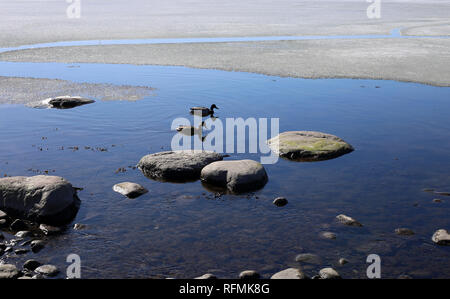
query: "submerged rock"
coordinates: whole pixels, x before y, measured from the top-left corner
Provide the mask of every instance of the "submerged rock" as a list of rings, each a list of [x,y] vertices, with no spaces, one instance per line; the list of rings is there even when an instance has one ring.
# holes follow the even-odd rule
[[[348,263],[349,261],[348,260],[344,258],[340,258],[338,262],[340,265],[344,265]]]
[[[324,133],[311,131],[290,131],[288,132],[284,132],[273,138],[267,141],[269,146],[273,152],[277,153],[282,157],[294,160],[305,161],[320,161],[335,158],[353,151],[354,150],[352,146],[336,136]]]
[[[272,275],[271,279],[307,279],[308,277],[304,274],[302,270],[295,268],[289,268],[284,270],[283,270]]]
[[[434,233],[432,237],[432,241],[435,243],[439,245],[450,245],[450,235],[447,230],[444,229],[440,229]]]
[[[338,273],[337,271],[332,268],[324,268],[320,270],[319,273],[321,279],[340,279],[341,277]]]
[[[171,151],[161,152],[144,156],[139,162],[137,166],[146,176],[152,179],[164,181],[172,181],[177,182],[194,181],[199,179],[202,168],[211,163],[217,161],[222,160],[223,156],[220,154],[208,151],[193,150],[195,151]]]
[[[267,183],[268,179],[267,174],[263,166],[258,162],[251,160],[237,160],[235,161],[220,161],[211,163],[202,169],[201,174],[201,179],[203,183],[217,187],[223,188],[233,193],[247,192],[262,188]]]
[[[129,182],[122,182],[124,183],[120,183],[113,186],[113,190],[129,198],[136,198],[148,192],[148,190],[142,186],[138,184]]]
[[[335,233],[329,232],[323,232],[319,235],[322,237],[326,239],[334,240],[337,237]]]
[[[93,103],[96,101],[89,99],[88,99],[78,96],[62,96],[58,97],[50,98],[43,101],[47,104],[52,108],[65,109],[73,108],[79,106]]]
[[[16,266],[11,264],[0,264],[0,279],[13,279],[18,277],[20,273]]]
[[[60,177],[39,175],[31,177],[10,177],[0,179],[0,208],[7,212],[8,215],[26,219],[33,221],[53,224],[60,223],[66,223],[72,220],[76,214],[80,205],[80,201],[73,186],[67,181]],[[24,230],[27,228],[18,228],[18,230]]]
[[[320,257],[315,254],[309,253],[301,253],[303,254],[298,254],[295,259],[296,262],[305,263],[316,264],[320,264],[321,262],[321,261]]]
[[[7,217],[7,214],[1,210],[0,211],[0,219],[3,219]]]
[[[51,235],[59,233],[62,231],[62,228],[45,224],[40,224],[39,229],[46,235]]]
[[[285,206],[288,202],[288,200],[284,197],[278,197],[274,199],[273,204],[279,207]]]
[[[217,277],[215,275],[208,273],[206,274],[205,274],[201,276],[194,278],[197,279],[217,279]]]
[[[362,227],[362,224],[357,221],[351,217],[348,216],[343,214],[339,214],[341,215],[336,216],[337,220],[341,223],[346,225],[353,226]]]
[[[414,235],[414,233],[411,229],[405,228],[398,228],[394,230],[397,235],[403,235],[407,236]]]

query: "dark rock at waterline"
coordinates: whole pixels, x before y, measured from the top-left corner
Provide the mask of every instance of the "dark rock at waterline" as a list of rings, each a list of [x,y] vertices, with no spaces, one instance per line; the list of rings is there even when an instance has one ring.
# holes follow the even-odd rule
[[[222,188],[232,193],[238,193],[252,191],[262,188],[268,182],[268,176],[263,166],[258,162],[251,160],[236,160],[234,161],[220,161],[214,162],[204,167],[201,171],[201,181],[206,184]]]
[[[75,225],[74,223],[73,229],[76,230],[82,230],[86,228],[87,226],[85,224],[77,223]]]
[[[320,235],[322,238],[327,239],[333,240],[337,238],[335,237],[337,237],[335,233],[329,232],[322,232]]]
[[[401,235],[408,236],[414,235],[414,233],[411,229],[405,228],[398,228],[394,230],[397,235]]]
[[[59,273],[59,269],[56,266],[52,265],[43,265],[38,267],[34,270],[34,271],[39,274],[45,275],[46,276],[55,276]]]
[[[80,205],[80,201],[73,186],[67,181],[60,177],[53,176],[37,175],[39,176],[27,177],[26,176],[2,178],[0,180],[0,208],[10,216],[12,216],[42,223],[59,224],[70,222],[76,214]],[[26,230],[26,227],[10,227],[14,230]]]
[[[213,162],[222,160],[223,156],[220,154],[208,151],[192,150],[194,151],[171,151],[161,152],[144,156],[139,162],[137,166],[144,174],[146,176],[152,179],[164,181],[181,182],[194,181],[199,179],[201,171],[205,166]]]
[[[260,274],[257,272],[253,270],[244,270],[246,271],[242,271],[239,275],[239,278],[242,279],[258,279],[260,278]]]
[[[279,207],[285,206],[288,202],[288,200],[284,197],[278,197],[274,199],[273,204]]]
[[[302,161],[318,161],[336,158],[340,156],[351,152],[354,150],[352,146],[340,138],[333,135],[319,132],[309,131],[290,131],[288,132],[284,132],[269,140],[267,142],[272,151],[287,159]]]
[[[297,268],[289,268],[278,272],[271,276],[271,279],[308,279],[308,277],[304,274],[302,270]]]
[[[0,219],[3,219],[7,217],[7,215],[4,211],[0,210]]]
[[[33,253],[36,253],[43,249],[45,246],[45,242],[42,240],[33,240],[32,242],[31,240],[30,246]]]
[[[45,100],[47,102],[50,107],[61,109],[67,109],[72,108],[83,105],[90,104],[96,102],[93,100],[84,98],[77,96],[59,96],[61,97],[57,97]]]
[[[12,279],[17,278],[20,274],[20,273],[16,266],[11,264],[0,264],[0,279]]]
[[[16,231],[26,230],[28,229],[28,225],[22,220],[20,219],[16,219],[11,223],[10,228],[11,230]]]
[[[51,235],[60,233],[63,229],[59,227],[49,225],[45,224],[40,224],[39,229],[46,235]]]
[[[129,198],[136,198],[148,192],[148,190],[139,184],[135,183],[127,182],[122,182],[124,183],[120,183],[113,186],[113,190]]]
[[[0,219],[0,227],[3,227],[7,225],[7,220],[5,219]]]
[[[439,245],[450,245],[450,235],[447,230],[443,229],[439,229],[433,234],[432,239],[433,242]]]
[[[321,262],[321,260],[319,256],[315,254],[309,253],[301,253],[303,254],[299,254],[295,257],[295,261],[301,263],[320,264]]]
[[[351,226],[362,227],[362,224],[351,217],[348,216],[343,214],[339,214],[341,215],[336,216],[336,218],[340,223]]]
[[[23,268],[30,271],[34,271],[37,267],[41,266],[41,263],[36,260],[32,259],[30,259],[26,261],[25,262],[23,265]]]
[[[29,231],[18,231],[15,235],[16,237],[21,238],[25,238],[33,234]]]

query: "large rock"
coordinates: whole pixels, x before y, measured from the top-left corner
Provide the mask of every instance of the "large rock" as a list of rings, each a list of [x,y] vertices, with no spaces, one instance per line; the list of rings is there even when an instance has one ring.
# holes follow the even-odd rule
[[[70,183],[61,177],[40,175],[32,177],[10,177],[0,179],[0,208],[5,211],[8,215],[13,217],[22,218],[41,223],[56,224],[64,224],[70,222],[76,214],[80,205],[80,201],[77,196],[76,191]]]
[[[269,140],[267,142],[272,151],[278,154],[282,157],[294,160],[303,161],[320,161],[335,158],[353,151],[354,150],[352,146],[336,136],[319,132],[309,131],[290,131],[288,132],[284,132]]]
[[[213,162],[218,161],[223,159],[223,155],[208,151],[192,150],[194,151],[171,151],[161,152],[144,156],[139,162],[137,166],[146,176],[152,179],[164,181],[182,182],[185,181],[195,181],[200,177],[200,173],[203,167]]]
[[[251,160],[238,160],[234,161],[220,161],[212,163],[202,169],[201,174],[201,179],[203,183],[217,187],[226,189],[233,193],[252,191],[263,187],[267,183],[268,179],[267,174],[263,166],[258,162]]]
[[[439,229],[433,234],[432,239],[433,242],[439,245],[450,245],[450,235],[447,230],[443,229]]]
[[[13,279],[18,277],[20,273],[16,266],[11,264],[0,264],[0,279]]]
[[[52,108],[65,109],[73,108],[75,107],[92,103],[96,102],[93,100],[84,98],[77,96],[60,96],[58,97],[50,98],[43,101]]]
[[[289,268],[284,270],[283,270],[272,275],[271,279],[305,279],[309,278],[302,272],[302,270],[295,268]]]

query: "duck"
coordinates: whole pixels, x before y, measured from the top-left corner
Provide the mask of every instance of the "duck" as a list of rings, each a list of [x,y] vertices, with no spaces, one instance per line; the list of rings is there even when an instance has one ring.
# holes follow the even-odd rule
[[[197,134],[201,133],[202,129],[202,127],[205,127],[206,129],[206,125],[204,121],[202,121],[202,122],[198,127],[190,126],[180,126],[176,128],[176,131],[185,135],[192,136],[195,134]]]
[[[220,109],[214,104],[212,104],[210,108],[204,107],[191,107],[190,109],[190,113],[193,114],[200,114],[201,112],[201,116],[206,116],[215,114],[214,113],[214,109]]]

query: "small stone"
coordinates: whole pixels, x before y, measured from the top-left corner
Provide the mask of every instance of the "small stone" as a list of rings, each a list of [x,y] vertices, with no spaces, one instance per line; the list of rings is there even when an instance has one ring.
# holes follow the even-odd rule
[[[35,270],[36,273],[48,276],[56,276],[59,272],[58,268],[56,266],[52,265],[44,265],[37,267]]]
[[[353,226],[362,227],[362,224],[357,221],[351,217],[348,216],[343,214],[339,214],[341,215],[336,216],[337,220],[341,223],[346,225]]]
[[[320,257],[314,254],[310,253],[301,253],[303,254],[298,254],[295,259],[296,262],[306,263],[315,264],[320,264],[321,262],[321,261]]]
[[[273,204],[279,207],[285,206],[288,202],[286,198],[284,197],[278,197],[274,199]]]
[[[36,260],[32,259],[28,259],[23,265],[23,268],[30,271],[34,271],[37,267],[41,266],[41,263]]]
[[[432,237],[432,241],[435,243],[439,245],[450,245],[450,235],[447,230],[444,229],[440,229],[434,233]]]
[[[22,276],[17,279],[23,280],[26,279],[34,279],[32,277],[28,276]]]
[[[394,230],[397,235],[403,235],[407,236],[414,235],[414,233],[411,229],[405,228],[398,228]]]
[[[332,268],[324,268],[319,271],[319,276],[320,274],[321,279],[339,279],[341,278],[337,271]]]
[[[45,242],[41,240],[33,240],[30,245],[31,245],[31,249],[33,253],[37,253],[38,252],[45,247]]]
[[[75,223],[73,229],[76,230],[82,230],[86,228],[87,226],[85,224]]]
[[[48,105],[53,108],[64,109],[72,108],[83,105],[94,103],[96,101],[89,99],[83,98],[79,96],[61,96],[57,97],[51,98],[44,100],[44,102],[49,104]]]
[[[120,183],[113,186],[113,190],[129,198],[136,198],[148,192],[148,190],[142,186],[138,184],[129,182],[122,182],[124,183]]]
[[[7,220],[5,219],[0,219],[0,227],[2,227],[6,225],[7,224]]]
[[[412,277],[408,275],[404,274],[400,275],[399,274],[398,279],[412,279]]]
[[[336,239],[336,237],[337,237],[335,233],[329,232],[322,232],[321,235],[323,238],[328,239]]]
[[[27,230],[28,228],[27,224],[22,220],[21,219],[17,219],[13,221],[10,226],[10,229],[14,231],[18,231]]]
[[[23,238],[27,237],[31,235],[31,232],[29,231],[20,231],[16,233],[15,236],[19,238]]]
[[[278,272],[271,276],[271,279],[306,279],[308,278],[303,272],[301,269],[293,268],[289,268]]]
[[[29,251],[28,249],[20,248],[18,249],[17,249],[13,252],[16,252],[14,253],[18,255],[28,253]]]
[[[217,277],[215,275],[208,273],[206,274],[205,274],[201,276],[194,278],[197,279],[217,279]]]
[[[51,235],[59,233],[62,229],[59,227],[57,227],[45,224],[40,224],[39,229],[46,235]]]
[[[1,210],[0,211],[0,219],[3,219],[7,217],[7,214]]]
[[[442,200],[440,199],[436,199],[438,198],[432,200],[434,201],[432,202],[437,203],[442,203]]]
[[[260,278],[260,274],[257,272],[253,270],[245,270],[247,271],[243,271],[239,274],[239,278],[242,279],[258,279]]]
[[[16,266],[11,264],[0,264],[0,279],[13,279],[18,277],[20,273]]]
[[[339,262],[340,265],[344,265],[348,263],[349,261],[348,260],[344,258],[340,258],[338,262]]]

